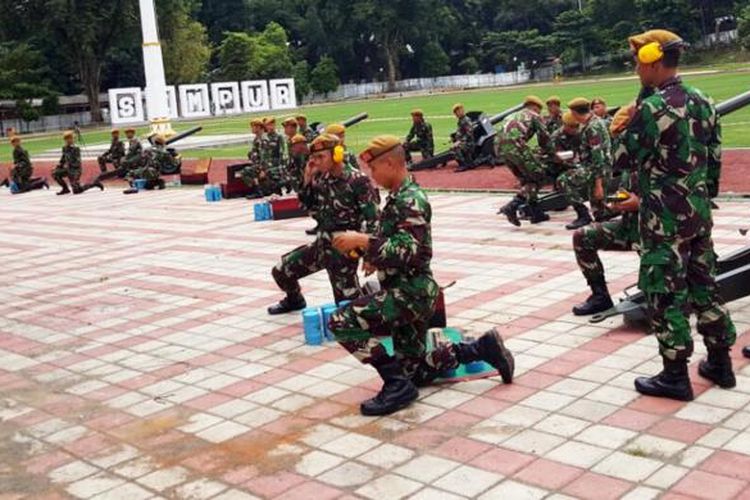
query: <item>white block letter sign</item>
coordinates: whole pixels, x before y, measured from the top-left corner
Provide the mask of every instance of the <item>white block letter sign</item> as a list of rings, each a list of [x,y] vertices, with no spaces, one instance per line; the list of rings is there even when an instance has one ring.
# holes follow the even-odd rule
[[[273,110],[282,109],[289,109],[297,107],[295,89],[295,84],[293,79],[279,79],[270,81],[270,89],[271,105]]]
[[[109,95],[110,115],[112,124],[144,122],[144,113],[141,88],[135,87],[130,88],[110,89],[108,93]]]
[[[208,84],[191,84],[189,85],[182,85],[179,87],[181,115],[186,118],[206,117],[211,115],[211,105],[209,95]]]
[[[270,109],[270,105],[268,91],[268,82],[263,80],[259,80],[255,81],[245,81],[241,83],[243,106],[243,111],[247,113],[266,111]]]
[[[179,118],[179,110],[177,104],[177,92],[175,86],[166,86],[169,114],[170,118]]]
[[[212,101],[214,106],[214,115],[223,115],[236,114],[241,112],[239,84],[236,82],[227,82],[223,83],[215,83],[211,84]]]

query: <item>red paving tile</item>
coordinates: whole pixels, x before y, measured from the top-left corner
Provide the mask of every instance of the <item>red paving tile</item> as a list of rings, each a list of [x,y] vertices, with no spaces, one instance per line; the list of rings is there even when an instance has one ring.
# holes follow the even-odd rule
[[[561,490],[569,495],[587,500],[606,500],[619,498],[635,486],[632,483],[590,472],[587,472]]]
[[[513,478],[535,485],[540,486],[549,490],[557,490],[570,483],[585,472],[583,469],[562,464],[552,461],[543,459],[539,459],[527,465],[513,477]]]
[[[701,471],[692,471],[674,486],[674,492],[708,500],[727,500],[733,498],[749,486],[747,482]]]
[[[626,428],[631,430],[640,431],[646,430],[657,422],[661,420],[662,417],[652,414],[624,408],[615,412],[604,419],[602,423],[609,425]]]
[[[285,472],[280,472],[275,474],[259,476],[245,483],[244,487],[251,492],[264,498],[271,498],[281,494],[300,484],[305,482],[305,477],[296,474]]]
[[[275,498],[279,500],[308,500],[312,499],[319,500],[331,500],[339,497],[344,494],[342,491],[318,482],[311,481],[311,482],[304,483],[289,490]]]
[[[462,437],[455,437],[450,439],[431,451],[431,453],[452,460],[463,462],[468,462],[492,448],[491,445]]]
[[[712,426],[676,418],[669,418],[659,422],[648,430],[649,434],[684,442],[687,443],[693,443],[712,430]]]
[[[535,456],[498,447],[490,450],[472,460],[470,464],[477,467],[493,472],[508,476],[512,475],[537,459]]]
[[[746,481],[750,481],[750,458],[749,456],[727,451],[717,451],[701,464],[700,468],[704,471],[724,476],[732,477],[738,479]]]

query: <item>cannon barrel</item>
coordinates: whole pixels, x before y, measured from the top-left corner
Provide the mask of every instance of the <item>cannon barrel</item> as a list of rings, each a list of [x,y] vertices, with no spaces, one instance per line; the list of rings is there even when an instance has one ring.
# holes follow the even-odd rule
[[[721,102],[716,107],[716,111],[720,116],[724,116],[740,109],[750,104],[750,91],[748,91],[743,93]]]
[[[348,128],[355,125],[368,118],[369,116],[367,112],[363,112],[356,115],[352,117],[348,118],[340,123],[346,128]],[[322,134],[324,132],[327,125],[321,122],[315,122],[309,125],[315,131],[316,135]]]
[[[170,145],[179,141],[185,138],[195,134],[203,130],[203,126],[199,126],[192,128],[176,135],[170,138],[166,141],[166,145]]]
[[[491,117],[489,119],[490,124],[495,125],[503,120],[512,114],[519,111],[525,106],[521,103]]]

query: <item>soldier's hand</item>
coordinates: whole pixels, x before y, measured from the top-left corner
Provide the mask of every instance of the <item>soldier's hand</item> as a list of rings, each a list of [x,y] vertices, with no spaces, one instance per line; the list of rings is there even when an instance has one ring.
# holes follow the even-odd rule
[[[363,261],[362,267],[363,273],[364,271],[365,276],[369,276],[373,274],[373,273],[377,271],[377,268],[372,264],[366,261]]]
[[[332,243],[335,249],[344,254],[348,254],[353,250],[357,250],[366,249],[369,245],[369,236],[366,234],[353,231],[347,231],[343,233],[335,236]]]
[[[593,199],[599,201],[603,200],[605,195],[603,185],[603,181],[601,177],[597,177],[595,180],[594,188],[592,196]]]

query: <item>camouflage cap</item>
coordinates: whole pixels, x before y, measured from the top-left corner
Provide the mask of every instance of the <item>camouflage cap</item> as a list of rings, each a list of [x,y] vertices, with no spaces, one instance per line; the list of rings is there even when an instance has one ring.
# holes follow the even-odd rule
[[[561,98],[558,96],[554,95],[547,98],[546,103],[547,105],[552,104],[556,104],[560,105],[561,103]]]
[[[165,145],[166,141],[166,137],[164,135],[160,134],[156,134],[153,138],[153,141],[158,144],[163,145]]]
[[[118,135],[120,134],[120,130],[116,128],[111,130],[111,135]]]
[[[283,126],[297,126],[298,124],[296,118],[290,116],[290,117],[285,118],[282,123]]]
[[[275,124],[276,122],[275,117],[271,116],[268,116],[263,118],[263,123],[264,125]]]
[[[583,97],[578,97],[568,102],[568,107],[572,110],[579,113],[585,113],[589,111],[591,106],[591,102],[587,99]]]
[[[301,143],[306,143],[307,141],[305,137],[301,134],[295,134],[291,139],[290,141],[292,145],[298,144]]]
[[[606,106],[606,103],[604,99],[600,97],[596,97],[591,100],[591,105],[592,107],[598,104],[601,104]]]
[[[297,121],[307,121],[307,117],[303,114],[299,114],[295,116],[295,117]]]
[[[677,47],[683,47],[685,44],[681,37],[671,31],[660,29],[653,30],[650,30],[640,34],[629,37],[628,41],[632,50],[636,51],[645,45],[656,42],[663,47],[667,45],[674,45]]]
[[[312,141],[310,145],[310,149],[311,153],[319,152],[326,150],[331,150],[338,145],[340,145],[341,141],[337,136],[326,133],[323,133],[317,137]]]
[[[625,130],[631,121],[631,112],[633,112],[635,108],[634,103],[629,105],[620,107],[614,115],[609,128],[611,135],[616,136]]]
[[[536,105],[540,108],[544,108],[544,103],[538,96],[532,95],[530,95],[525,97],[523,102],[524,106],[532,105]]]
[[[136,129],[131,127],[129,127],[125,129],[125,133],[128,134],[134,134],[136,133]]]
[[[464,107],[465,106],[461,103],[455,103],[452,108],[452,112],[454,113],[459,109],[463,109]]]
[[[342,124],[336,123],[335,123],[328,125],[325,129],[325,133],[328,134],[338,135],[345,134],[346,130],[346,129]]]
[[[67,139],[75,137],[74,136],[74,132],[70,130],[68,130],[63,133],[63,139]]]
[[[567,112],[563,113],[562,120],[564,125],[570,127],[576,127],[580,124],[578,122],[571,111],[565,111]]]
[[[16,144],[20,142],[21,140],[20,136],[15,135],[10,138],[10,144]]]
[[[262,118],[255,118],[250,121],[250,126],[253,127],[258,126],[262,126],[264,123]]]
[[[414,109],[411,111],[411,115],[414,116],[420,116],[420,117],[424,116],[423,111],[420,109]]]
[[[370,163],[377,158],[402,145],[401,139],[392,135],[381,135],[373,138],[359,156],[362,161],[366,163]]]

